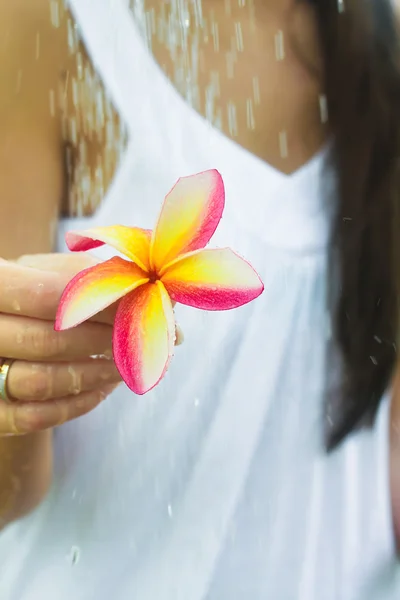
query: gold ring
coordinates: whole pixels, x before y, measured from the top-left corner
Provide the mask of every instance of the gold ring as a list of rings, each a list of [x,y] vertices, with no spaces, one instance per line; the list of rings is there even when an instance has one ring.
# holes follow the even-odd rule
[[[7,379],[9,374],[9,370],[14,361],[10,359],[5,359],[2,363],[0,367],[0,399],[8,403],[12,401],[8,395],[7,390]]]

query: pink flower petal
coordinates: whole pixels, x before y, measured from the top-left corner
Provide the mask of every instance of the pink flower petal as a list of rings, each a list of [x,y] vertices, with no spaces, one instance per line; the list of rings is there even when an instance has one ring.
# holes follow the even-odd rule
[[[147,274],[136,265],[121,258],[115,257],[109,260],[84,270],[79,273],[69,282],[62,295],[59,305],[54,328],[59,331],[71,328],[88,319],[109,306],[131,291],[149,281]]]
[[[183,253],[200,249],[205,247],[214,233],[223,213],[225,195],[223,182],[220,174],[215,170],[210,170],[192,176],[181,178],[172,189],[166,197],[155,229],[152,236],[151,249],[151,259],[152,267],[157,271]]]
[[[263,284],[258,275],[249,263],[228,248],[218,249],[203,250],[191,253],[178,259],[169,265],[162,276],[162,280],[172,300],[197,308],[207,310],[226,310],[236,308],[253,300],[261,294],[264,288]]]
[[[122,377],[129,388],[138,395],[143,395],[155,386],[165,374],[173,353],[175,338],[175,321],[171,301],[160,280],[143,286],[132,292],[120,302],[115,320],[113,340],[113,352],[116,365]]]
[[[149,255],[150,249],[151,231],[138,228],[118,225],[114,226],[107,226],[90,229],[82,231],[71,231],[66,234],[66,242],[70,251],[87,251],[101,246],[105,244],[109,245],[129,258],[141,268],[144,270],[149,270]]]

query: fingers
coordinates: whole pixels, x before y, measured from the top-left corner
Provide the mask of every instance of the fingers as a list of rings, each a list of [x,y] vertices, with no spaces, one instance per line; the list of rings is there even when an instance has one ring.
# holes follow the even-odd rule
[[[69,255],[59,254],[24,256],[20,258],[16,264],[0,260],[0,313],[11,315],[21,315],[42,320],[54,321],[63,290],[72,277],[81,270],[98,263],[97,259],[85,253],[78,253]],[[113,325],[118,303],[114,304],[94,317],[89,321]],[[183,341],[182,331],[177,326],[177,346]],[[173,307],[177,304],[173,302]]]
[[[11,365],[7,380],[7,391],[10,398],[22,401],[42,401],[74,395],[100,388],[105,385],[121,382],[120,376],[113,362],[109,360],[91,360],[76,363],[54,363],[50,364],[42,363],[32,363],[17,361]]]
[[[25,317],[18,317],[0,314],[0,356],[12,359],[18,359],[35,362],[40,361],[70,361],[104,355],[111,358],[112,338],[112,328],[108,325],[89,322],[84,323],[76,328],[61,332],[55,332],[53,323]]]
[[[69,278],[73,277],[80,271],[97,264],[101,261],[92,255],[85,252],[78,252],[74,253],[61,253],[26,255],[20,257],[16,262],[18,265],[43,271],[54,272],[62,274]]]
[[[7,404],[0,401],[0,435],[12,434],[17,435],[26,434],[44,430],[58,426],[68,421],[82,416],[97,407],[115,388],[115,386],[109,386],[96,391],[84,392],[76,396],[65,397],[57,400],[51,400],[44,402],[33,402],[14,404]]]
[[[44,320],[54,320],[62,293],[70,279],[80,270],[91,265],[87,262],[85,266],[81,261],[79,269],[77,262],[62,272],[41,270],[20,264],[0,261],[0,312],[12,315],[22,315]],[[112,324],[115,316],[116,307],[114,306],[96,315],[93,321]],[[66,263],[65,255],[60,255],[63,259]],[[27,261],[33,265],[34,261]],[[94,260],[92,256],[92,265]],[[60,258],[60,266],[62,261]]]
[[[60,296],[69,278],[62,278],[59,274],[47,272],[39,272],[38,270],[25,268],[13,263],[0,263],[0,280],[1,284],[0,305],[0,312],[11,314],[21,314],[41,319],[53,318],[55,313]]]

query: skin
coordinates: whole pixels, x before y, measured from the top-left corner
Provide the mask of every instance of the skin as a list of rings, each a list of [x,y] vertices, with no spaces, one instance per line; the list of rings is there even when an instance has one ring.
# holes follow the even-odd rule
[[[0,469],[0,525],[5,524],[24,515],[35,507],[45,495],[51,482],[52,466],[52,428],[92,410],[119,384],[120,377],[112,361],[108,359],[92,360],[91,355],[110,355],[113,311],[101,315],[102,323],[87,323],[61,338],[53,330],[53,319],[62,287],[73,273],[89,263],[88,257],[77,257],[67,269],[63,257],[54,257],[52,263],[53,273],[1,261],[0,266],[0,277],[6,293],[0,295],[0,354],[16,359],[9,372],[8,385],[8,394],[19,401],[10,403],[0,402],[0,451],[2,458]],[[38,264],[40,258],[36,255],[24,261],[33,265]]]
[[[255,0],[256,19],[252,18],[250,10],[239,7],[240,3],[231,2],[231,16],[226,15],[226,2],[218,0],[202,0],[202,13],[208,24],[216,23],[218,28],[218,52],[211,42],[200,44],[199,53],[201,57],[198,80],[200,103],[198,109],[201,114],[206,115],[205,97],[211,73],[217,73],[219,78],[219,94],[215,102],[215,112],[221,112],[222,131],[240,145],[280,171],[290,175],[316,154],[326,139],[326,126],[321,123],[319,100],[322,89],[319,80],[304,66],[311,63],[316,69],[322,70],[316,39],[315,23],[311,11],[307,5],[302,4],[295,7],[293,0]],[[170,79],[174,81],[174,64],[167,46],[154,37],[152,41],[152,51],[156,60]],[[244,51],[238,52],[232,76],[227,74],[226,56],[230,48],[237,45],[236,39],[232,40],[236,22],[240,22]],[[253,102],[254,114],[254,128],[248,126],[246,110],[246,100],[253,95],[253,77],[258,79],[260,103]],[[236,108],[237,120],[237,131],[230,131],[227,115],[227,105],[232,99]],[[163,10],[161,0],[145,0],[146,10],[154,10],[156,21],[161,15]],[[282,36],[285,60],[277,60],[276,49],[276,34],[280,31]],[[282,131],[287,133],[288,155],[283,157],[279,144],[279,136]],[[301,43],[302,61],[290,41],[294,38]]]
[[[28,253],[37,256],[23,259],[24,267],[0,262],[2,289],[0,304],[1,335],[0,346],[1,355],[18,359],[10,369],[9,388],[11,395],[25,402],[12,405],[0,403],[0,526],[22,516],[33,509],[44,497],[51,482],[52,462],[52,427],[94,409],[120,380],[112,361],[89,361],[89,355],[102,355],[111,348],[111,315],[106,323],[90,325],[90,331],[81,329],[68,338],[59,338],[52,331],[51,320],[54,316],[60,292],[72,274],[89,265],[90,257],[65,258],[38,255],[51,252],[54,245],[54,222],[59,213],[65,191],[64,152],[59,121],[51,116],[49,109],[49,89],[57,87],[62,67],[67,65],[65,48],[57,41],[59,33],[49,25],[47,0],[28,2],[18,0],[12,3],[0,2],[0,58],[2,65],[0,77],[0,125],[2,133],[0,144],[0,205],[2,216],[2,234],[0,238],[0,256],[9,260]],[[33,62],[34,39],[40,29],[44,59],[38,69]],[[82,350],[77,350],[85,339],[89,344]],[[29,267],[45,268],[47,274]]]
[[[99,316],[100,323],[86,323],[71,332],[53,335],[51,324],[63,286],[73,274],[85,267],[91,259],[86,256],[55,256],[50,254],[54,246],[54,224],[62,208],[68,206],[64,165],[66,146],[73,151],[75,168],[80,162],[79,148],[63,136],[60,115],[51,115],[49,109],[49,92],[65,82],[65,73],[74,74],[75,62],[71,60],[65,40],[65,23],[58,28],[51,27],[49,16],[49,0],[0,0],[0,131],[0,209],[1,219],[0,254],[6,260],[29,254],[15,263],[0,262],[0,279],[2,286],[0,297],[0,355],[18,359],[10,371],[9,388],[11,395],[23,401],[13,405],[0,404],[0,519],[3,526],[29,512],[42,500],[51,482],[52,456],[52,428],[94,409],[120,380],[109,360],[91,361],[88,356],[102,354],[111,348],[112,310]],[[229,98],[235,98],[238,109],[238,132],[235,136],[222,124],[224,133],[255,155],[287,174],[295,171],[319,150],[328,135],[320,118],[317,100],[321,91],[319,83],[311,76],[295,52],[287,44],[284,64],[278,64],[270,46],[277,30],[282,30],[285,40],[294,31],[301,41],[303,57],[318,67],[318,49],[314,22],[310,9],[301,4],[295,11],[289,28],[286,12],[293,7],[293,0],[271,0],[262,3],[255,31],[244,16],[241,25],[245,37],[251,40],[251,49],[238,60],[236,76],[222,85],[220,103],[225,107]],[[390,450],[390,469],[394,527],[398,540],[400,532],[400,368],[394,379],[391,415]],[[245,124],[243,83],[249,70],[253,73],[268,73],[268,85],[256,113],[257,127],[251,131]],[[205,46],[202,50],[203,69],[198,82],[204,93],[210,67],[222,71],[221,57]],[[220,45],[228,44],[221,4],[216,0],[203,0],[205,14],[211,11],[220,25]],[[153,43],[154,58],[171,77],[172,66],[162,44]],[[96,156],[105,152],[97,136],[87,139],[89,165],[92,171]],[[290,141],[290,153],[286,158],[282,156],[277,140],[284,127]],[[35,62],[33,49],[39,30],[42,60]],[[68,366],[73,367],[80,394],[74,393]],[[148,0],[156,10],[161,6],[157,0]],[[104,369],[109,369],[111,379],[104,381]],[[90,61],[82,48],[85,64]],[[116,111],[112,118],[119,122]],[[112,179],[112,172],[104,186]]]

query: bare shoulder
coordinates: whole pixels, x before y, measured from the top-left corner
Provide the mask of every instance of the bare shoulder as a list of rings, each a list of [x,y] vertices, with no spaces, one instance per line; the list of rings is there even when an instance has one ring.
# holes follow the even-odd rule
[[[6,0],[0,0],[0,34],[2,42],[0,46],[0,53],[2,64],[1,76],[3,85],[9,76],[15,74],[15,69],[23,70],[24,82],[20,81],[20,86],[17,90],[22,92],[38,76],[54,72],[60,59],[60,44],[56,42],[60,35],[53,25],[51,12],[52,6],[59,6],[51,0],[14,0],[10,2]],[[11,91],[3,88],[1,93],[9,92],[8,96],[11,97]],[[23,93],[17,97],[24,98]]]
[[[0,140],[0,206],[2,217],[2,235],[0,241],[0,256],[11,257],[28,252],[45,252],[51,248],[53,241],[52,231],[63,192],[64,181],[60,123],[56,115],[54,99],[65,61],[65,53],[60,42],[60,31],[53,25],[54,17],[51,12],[56,4],[49,0],[0,0],[0,62],[2,66],[0,73],[0,125],[2,133]]]

